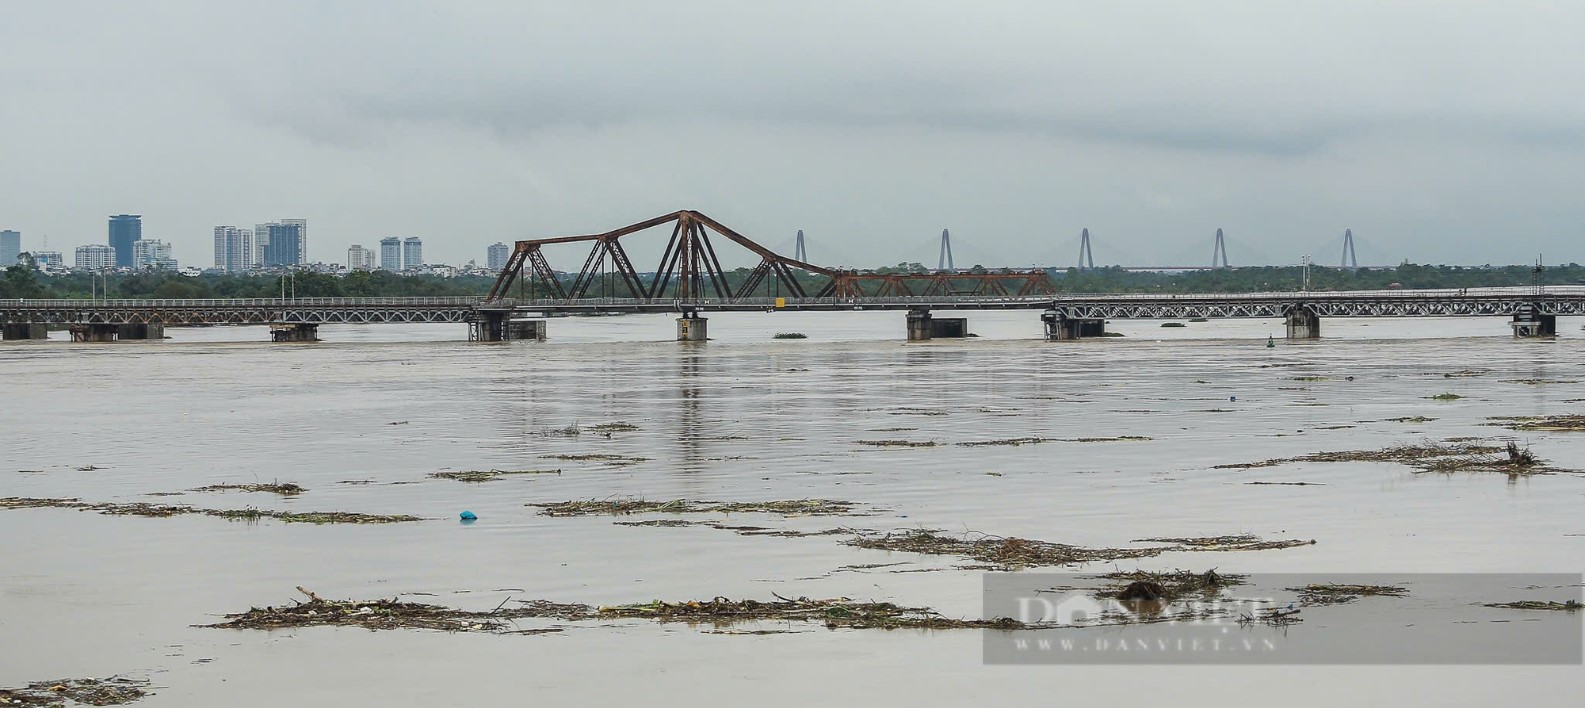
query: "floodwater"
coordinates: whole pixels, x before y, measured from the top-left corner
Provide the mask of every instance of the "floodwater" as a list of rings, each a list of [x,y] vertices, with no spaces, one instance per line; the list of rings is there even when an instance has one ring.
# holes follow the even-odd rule
[[[980,631],[829,630],[813,624],[766,636],[714,634],[683,624],[585,622],[559,633],[528,636],[323,628],[262,632],[193,628],[250,607],[290,603],[299,585],[331,598],[394,597],[487,611],[509,598],[607,604],[684,599],[842,596],[934,607],[950,617],[980,616],[984,573],[956,568],[961,559],[850,548],[831,535],[781,539],[713,529],[621,526],[611,517],[547,518],[525,503],[620,497],[741,501],[811,498],[853,500],[874,516],[790,518],[740,513],[726,522],[803,530],[936,528],[1116,549],[1140,538],[1243,534],[1317,541],[1294,549],[1171,554],[1063,570],[1216,569],[1223,573],[1578,573],[1585,568],[1585,475],[1420,474],[1394,463],[1299,463],[1256,469],[1211,469],[1214,465],[1469,436],[1514,436],[1555,467],[1585,470],[1585,433],[1518,433],[1487,425],[1489,416],[1585,413],[1585,354],[1579,320],[1561,319],[1557,341],[1514,341],[1503,319],[1324,320],[1321,341],[1284,343],[1280,321],[1111,324],[1126,337],[1063,343],[1040,342],[1038,311],[967,313],[975,339],[904,345],[902,312],[712,314],[708,344],[676,344],[672,318],[658,315],[552,319],[546,343],[469,344],[464,325],[322,326],[322,344],[270,344],[262,327],[172,328],[165,342],[0,344],[0,495],[425,516],[426,522],[380,525],[245,524],[205,516],[121,517],[57,508],[0,510],[0,688],[53,678],[128,675],[152,679],[151,706],[618,704],[707,705],[1110,703],[1167,698],[1175,704],[1392,705],[1578,705],[1585,669],[1577,666],[985,666]],[[278,481],[307,487],[297,498],[237,492],[144,496],[214,484]],[[1415,625],[1457,622],[1465,605],[1521,598],[1479,596],[1413,610]],[[562,469],[471,484],[427,477],[438,470]],[[1147,436],[1151,440],[972,447],[955,443],[1025,437],[1065,438]],[[1286,642],[1324,635],[1325,618],[1286,628]],[[1579,622],[1575,615],[1510,611],[1516,621]],[[636,464],[554,459],[556,454],[642,457]],[[870,447],[861,440],[936,441],[936,447]],[[605,437],[588,428],[619,420],[639,428]],[[576,424],[579,436],[546,434]],[[809,339],[771,340],[793,330]]]

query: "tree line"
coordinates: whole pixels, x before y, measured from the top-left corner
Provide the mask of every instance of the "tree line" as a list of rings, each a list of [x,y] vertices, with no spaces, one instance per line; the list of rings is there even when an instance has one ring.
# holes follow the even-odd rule
[[[488,293],[495,279],[481,276],[404,276],[384,271],[355,271],[341,276],[303,271],[287,276],[276,274],[205,274],[193,277],[165,271],[97,275],[88,273],[43,274],[24,262],[7,268],[0,280],[0,298],[88,299],[92,296],[131,299],[260,298],[289,297],[421,297],[480,296]],[[1051,269],[1046,272],[1058,293],[1222,293],[1300,290],[1305,280],[1304,268],[1297,266],[1243,267],[1181,272],[1135,272],[1116,267],[1088,269]],[[1437,266],[1406,263],[1394,268],[1350,270],[1312,266],[1309,270],[1309,289],[1318,291],[1341,290],[1457,288],[1542,285],[1574,285],[1585,283],[1585,267],[1572,263],[1537,272],[1532,266]],[[607,275],[589,289],[588,296],[628,297],[628,291],[614,275]],[[810,294],[818,291],[827,280],[822,276],[798,272],[799,283]],[[770,277],[752,294],[758,296],[791,295]],[[874,271],[882,273],[929,272],[918,263],[903,263]],[[752,272],[747,267],[725,272],[726,279],[736,290]],[[509,295],[546,296],[522,278]],[[564,288],[571,285],[573,274],[558,274]],[[992,272],[977,265],[970,272]]]

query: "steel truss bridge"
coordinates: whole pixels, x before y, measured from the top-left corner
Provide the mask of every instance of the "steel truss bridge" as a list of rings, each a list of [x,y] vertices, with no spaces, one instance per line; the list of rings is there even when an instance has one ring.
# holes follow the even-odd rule
[[[336,323],[469,323],[476,338],[496,341],[513,318],[542,314],[677,312],[689,317],[708,311],[786,310],[801,311],[907,310],[917,314],[951,310],[1039,309],[1048,323],[1074,322],[1079,337],[1106,319],[1280,318],[1313,334],[1319,317],[1511,316],[1522,322],[1549,319],[1542,331],[1555,326],[1555,316],[1585,314],[1585,286],[1464,289],[1214,294],[1061,295],[1044,271],[938,271],[922,273],[878,273],[827,268],[778,254],[697,211],[681,210],[601,234],[520,240],[487,297],[433,298],[327,298],[155,300],[0,300],[0,322],[7,338],[45,335],[28,328],[59,324],[106,336],[107,328],[199,324],[269,324],[297,330],[298,341],[313,338],[316,325]],[[664,233],[670,227],[660,264],[652,271],[637,271],[622,240],[645,232]],[[592,248],[576,274],[554,270],[541,249],[555,244],[587,244]],[[725,270],[716,246],[741,249],[759,262],[745,273]],[[596,282],[627,297],[589,297]],[[153,336],[145,331],[120,336]]]

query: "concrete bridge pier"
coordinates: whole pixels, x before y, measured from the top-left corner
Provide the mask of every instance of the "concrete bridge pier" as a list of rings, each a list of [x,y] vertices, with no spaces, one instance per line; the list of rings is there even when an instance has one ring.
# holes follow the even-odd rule
[[[477,310],[476,316],[471,325],[470,337],[471,341],[486,342],[500,342],[506,339],[506,324],[510,314],[510,310]]]
[[[1540,313],[1535,305],[1526,305],[1514,314],[1510,324],[1515,338],[1544,337],[1551,337],[1557,335],[1555,315]]]
[[[137,340],[164,339],[163,323],[131,323],[119,325],[117,331],[117,337],[121,340]]]
[[[69,329],[72,342],[92,342],[99,343],[116,341],[122,324],[91,323],[89,324],[72,324]]]
[[[547,321],[543,319],[528,319],[526,320],[511,320],[506,323],[504,331],[505,339],[511,341],[529,340],[544,341],[547,336]]]
[[[318,325],[314,323],[272,323],[270,326],[272,342],[318,342],[317,329]]]
[[[1287,339],[1320,339],[1320,324],[1318,314],[1312,309],[1306,306],[1300,305],[1290,309],[1285,317]]]
[[[698,316],[697,312],[693,310],[684,310],[682,316],[677,319],[677,341],[692,342],[708,341],[707,326],[708,318]]]
[[[928,309],[911,309],[906,316],[907,336],[907,341],[927,341],[931,339],[933,334],[932,327],[933,319]]]
[[[1084,338],[1103,337],[1105,333],[1105,319],[1077,318],[1067,318],[1056,310],[1046,310],[1041,316],[1045,329],[1045,336],[1048,341],[1071,340]]]
[[[907,318],[907,341],[926,341],[939,338],[964,338],[968,336],[967,318],[934,318],[927,308],[910,309]]]
[[[48,330],[45,324],[6,324],[0,327],[0,339],[9,340],[43,340],[48,338]]]

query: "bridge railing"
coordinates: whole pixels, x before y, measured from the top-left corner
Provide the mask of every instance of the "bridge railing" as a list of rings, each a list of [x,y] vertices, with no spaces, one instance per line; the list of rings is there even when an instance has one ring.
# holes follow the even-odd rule
[[[0,299],[0,306],[47,309],[139,309],[162,308],[332,308],[409,307],[470,307],[484,303],[484,297],[411,297],[407,298],[285,298],[141,299]],[[506,307],[516,304],[513,300],[503,300],[491,303]]]

